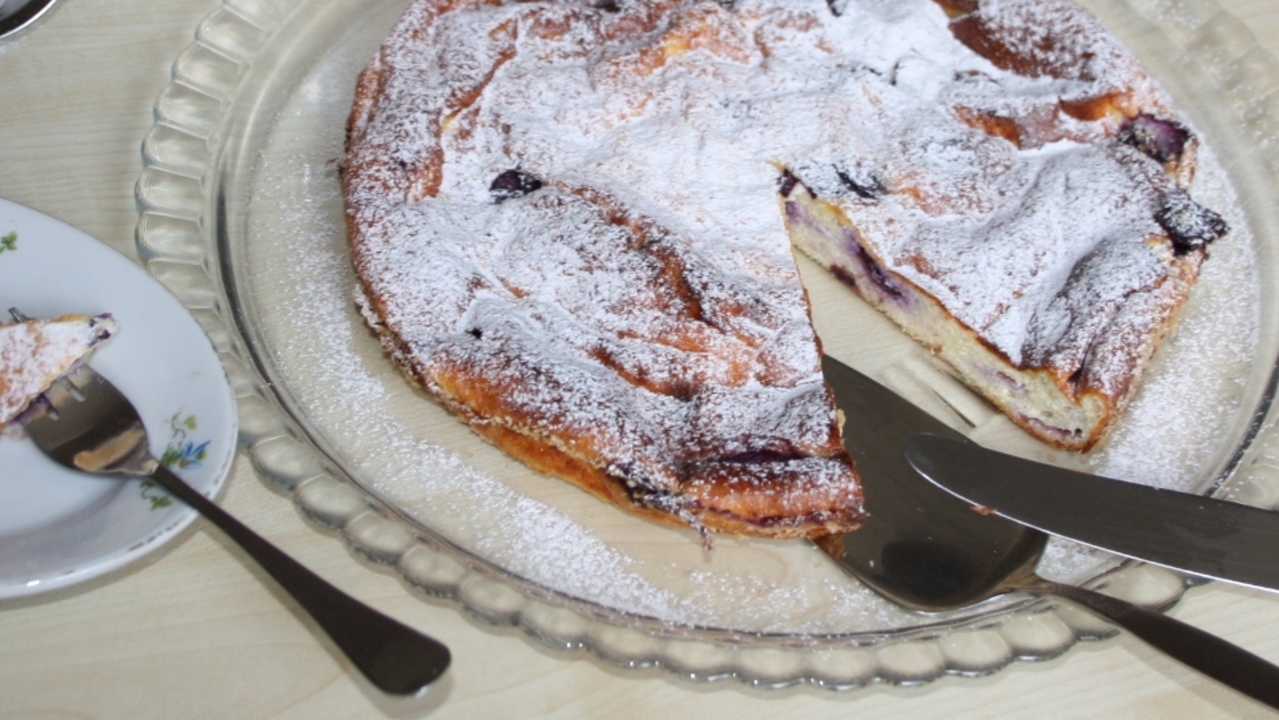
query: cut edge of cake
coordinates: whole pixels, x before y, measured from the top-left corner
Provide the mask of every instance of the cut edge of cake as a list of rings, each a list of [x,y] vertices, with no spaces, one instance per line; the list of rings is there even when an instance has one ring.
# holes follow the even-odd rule
[[[705,535],[709,532],[785,539],[810,538],[856,530],[864,520],[862,498],[852,461],[839,438],[838,425],[842,425],[842,415],[835,411],[837,427],[832,428],[839,451],[827,456],[813,455],[795,460],[809,463],[810,474],[798,474],[806,468],[785,467],[761,489],[757,478],[739,478],[737,482],[720,476],[732,472],[731,462],[710,464],[693,472],[669,492],[654,492],[653,484],[645,479],[641,470],[618,458],[604,463],[599,455],[586,452],[534,422],[525,422],[500,412],[485,412],[463,397],[459,386],[467,381],[465,377],[442,377],[412,352],[401,337],[384,322],[359,282],[352,293],[356,307],[397,368],[414,385],[425,390],[457,419],[498,449],[537,472],[565,480],[597,498],[638,517],[657,522],[691,527]],[[809,504],[813,497],[831,494],[831,486],[823,487],[822,475],[832,473],[846,481],[835,486],[836,507],[829,511],[812,510],[798,515],[777,512],[778,505]],[[774,497],[762,503],[750,502],[769,495]]]
[[[1206,253],[1202,247],[1164,254],[1168,274],[1161,283],[1128,302],[1141,305],[1149,332],[1128,334],[1120,328],[1100,332],[1098,341],[1078,365],[1056,366],[1051,356],[1044,364],[1016,363],[952,314],[936,298],[890,268],[862,238],[854,222],[834,203],[822,198],[793,177],[784,175],[778,189],[786,229],[795,246],[827,270],[948,366],[958,378],[1036,438],[1062,449],[1083,452],[1097,446],[1131,399],[1146,368],[1165,337],[1173,332]],[[1109,373],[1090,372],[1089,362],[1105,356]],[[1171,244],[1171,239],[1154,237],[1149,242]]]

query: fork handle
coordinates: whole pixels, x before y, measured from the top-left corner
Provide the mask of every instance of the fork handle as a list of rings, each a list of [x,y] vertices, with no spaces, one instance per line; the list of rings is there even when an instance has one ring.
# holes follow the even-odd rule
[[[409,695],[418,693],[441,675],[450,664],[451,656],[446,646],[408,626],[375,610],[344,593],[303,566],[194,489],[163,466],[158,466],[151,479],[216,525],[245,551],[307,612],[351,661],[376,687],[390,694]]]

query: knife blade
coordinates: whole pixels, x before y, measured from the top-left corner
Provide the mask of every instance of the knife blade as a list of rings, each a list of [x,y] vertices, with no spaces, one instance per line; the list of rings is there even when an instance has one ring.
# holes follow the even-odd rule
[[[1279,590],[1279,513],[1183,492],[1152,487],[1059,468],[994,451],[967,441],[920,433],[905,442],[905,456],[913,468],[936,485],[974,505],[1042,531],[1114,553],[1200,576],[1270,590]]]

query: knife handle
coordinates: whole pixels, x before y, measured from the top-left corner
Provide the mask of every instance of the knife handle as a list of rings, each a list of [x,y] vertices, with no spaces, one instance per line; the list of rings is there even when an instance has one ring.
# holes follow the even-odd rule
[[[1279,667],[1256,655],[1219,637],[1160,613],[1090,590],[1036,578],[1037,582],[1020,589],[1039,594],[1051,594],[1073,601],[1108,619],[1174,659],[1234,689],[1279,710]]]

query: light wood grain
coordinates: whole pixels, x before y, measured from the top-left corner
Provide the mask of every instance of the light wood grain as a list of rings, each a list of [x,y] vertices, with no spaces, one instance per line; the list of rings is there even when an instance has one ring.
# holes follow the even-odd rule
[[[1257,718],[1276,714],[1206,680],[1126,636],[1076,648],[1050,663],[1017,666],[985,680],[950,678],[919,689],[877,687],[844,694],[806,688],[775,692],[728,684],[699,685],[669,675],[616,670],[588,656],[549,651],[518,634],[474,622],[454,606],[414,595],[396,579],[354,559],[339,540],[324,535],[302,520],[287,500],[267,489],[241,459],[221,501],[228,510],[351,594],[442,639],[454,650],[455,666],[424,700],[388,700],[355,676],[335,652],[280,601],[258,569],[201,521],[155,556],[104,579],[48,596],[0,603],[0,718],[337,718],[694,717],[711,720],[775,717],[838,718],[962,717],[1060,718]],[[0,45],[0,195],[49,213],[131,255],[140,142],[152,120],[152,105],[178,52],[188,44],[198,21],[217,6],[216,0],[65,0],[48,21],[15,42]],[[1172,614],[1279,662],[1279,596],[1216,584],[1191,591]],[[1222,0],[1227,9],[1243,19],[1269,52],[1279,56],[1279,4],[1272,0]]]

